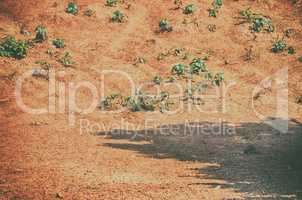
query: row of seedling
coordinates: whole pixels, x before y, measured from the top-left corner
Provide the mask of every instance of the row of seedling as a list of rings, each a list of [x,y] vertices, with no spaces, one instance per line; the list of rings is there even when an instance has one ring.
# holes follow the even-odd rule
[[[158,108],[160,112],[164,112],[169,110],[169,105],[173,103],[169,100],[169,93],[165,91],[163,91],[157,96],[144,94],[143,92],[139,91],[134,96],[130,96],[124,97],[120,94],[114,93],[104,98],[100,103],[99,108],[103,110],[111,110],[115,108],[115,107],[119,107],[121,106],[129,109],[133,112],[146,111],[154,111]]]

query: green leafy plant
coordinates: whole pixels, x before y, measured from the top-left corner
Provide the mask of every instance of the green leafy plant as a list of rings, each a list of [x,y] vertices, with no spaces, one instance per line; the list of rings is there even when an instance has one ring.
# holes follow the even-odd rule
[[[70,14],[77,15],[78,13],[78,7],[74,2],[70,2],[67,7],[66,10],[66,12]]]
[[[208,8],[209,16],[210,17],[217,17],[218,9],[214,8],[210,8],[209,10]]]
[[[111,7],[117,4],[118,2],[118,0],[107,0],[106,2],[106,6],[110,6]]]
[[[295,54],[295,50],[294,47],[293,48],[292,46],[288,47],[287,51],[288,49],[288,54],[292,55]]]
[[[164,19],[165,20],[161,20],[159,24],[160,31],[165,32],[171,32],[173,29],[169,22],[168,21]]]
[[[0,47],[0,56],[3,57],[12,57],[16,59],[21,59],[25,57],[26,57],[27,53],[28,47],[27,43],[25,41],[17,40],[13,37],[7,37],[1,42]]]
[[[261,14],[257,14],[252,12],[250,8],[240,11],[240,15],[239,20],[241,21],[237,24],[249,23],[253,25],[251,25],[251,30],[255,32],[259,32],[263,30],[267,32],[274,32],[275,28],[271,19],[268,17]]]
[[[53,40],[52,44],[57,48],[64,48],[65,47],[65,43],[63,39],[57,39]]]
[[[177,64],[173,66],[171,72],[172,70],[172,73],[177,75],[180,76],[184,75],[185,73],[185,66],[182,64]]]
[[[60,63],[65,67],[72,67],[75,63],[76,62],[72,61],[72,57],[69,52],[65,52],[65,53],[59,60]]]
[[[121,95],[117,93],[114,93],[104,98],[101,102],[99,106],[100,109],[105,110],[111,108],[114,100],[118,98]]]
[[[279,39],[277,40],[273,43],[271,51],[274,53],[279,53],[284,51],[286,47],[286,44],[284,40],[283,39]]]
[[[153,97],[141,94],[134,97],[127,97],[125,100],[124,105],[130,108],[132,112],[145,111],[154,111],[155,109],[155,105],[156,101]]]
[[[114,12],[111,18],[112,22],[116,22],[120,23],[123,22],[124,17],[125,17],[123,13],[120,11],[118,10]]]
[[[302,62],[302,57],[301,55],[298,59],[299,62]]]
[[[222,4],[222,0],[214,0],[213,4],[214,6],[214,7],[218,8],[222,6],[223,2]]]
[[[205,63],[202,59],[198,58],[195,58],[190,64],[190,73],[195,74],[200,74],[198,73],[203,72],[207,71],[206,68]]]
[[[194,4],[190,4],[185,7],[183,12],[185,13],[183,14],[192,14],[195,10]]]
[[[153,80],[154,83],[160,85],[163,80],[161,76],[158,75],[154,77]]]
[[[52,68],[52,65],[46,61],[42,60],[38,60],[40,61],[36,61],[35,63],[40,65],[41,68],[45,70],[50,70],[48,69]]]
[[[213,75],[212,73],[208,72],[206,75],[206,79],[212,83],[212,84],[216,86],[220,86],[223,81],[225,80],[224,75],[224,73],[222,72],[217,73]]]
[[[264,29],[268,32],[274,32],[274,28],[275,29],[273,25],[271,20],[263,17],[258,17],[260,18],[255,18],[253,21],[252,30],[256,32],[260,32],[263,28]]]
[[[36,42],[40,43],[46,40],[47,38],[47,31],[45,27],[41,25],[40,25],[38,26],[37,26],[35,31],[36,31],[35,43]]]

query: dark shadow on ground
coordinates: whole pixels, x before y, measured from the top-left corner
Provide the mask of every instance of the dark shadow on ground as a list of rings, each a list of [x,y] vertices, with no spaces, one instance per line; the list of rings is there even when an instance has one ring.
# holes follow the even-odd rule
[[[109,133],[107,132],[98,133],[98,135],[107,135],[107,137],[115,139],[126,139],[124,143],[106,143],[105,145],[109,147],[136,151],[144,155],[154,157],[159,159],[172,158],[184,161],[194,161],[206,163],[217,163],[218,167],[212,167],[204,169],[190,169],[197,171],[197,177],[206,175],[208,180],[224,180],[227,184],[219,184],[210,182],[191,183],[204,185],[216,188],[225,188],[229,187],[247,194],[246,199],[302,199],[302,133],[302,124],[292,119],[289,123],[289,129],[287,133],[281,133],[265,123],[247,123],[234,126],[227,123],[219,124],[208,122],[187,124],[167,125],[152,129],[136,131],[126,130],[115,130]],[[150,143],[143,143],[131,142],[137,140],[146,140]]]

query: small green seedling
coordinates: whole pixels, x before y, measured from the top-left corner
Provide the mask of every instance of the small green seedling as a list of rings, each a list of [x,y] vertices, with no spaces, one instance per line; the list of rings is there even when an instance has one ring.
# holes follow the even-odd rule
[[[260,32],[263,29],[267,31],[268,32],[274,32],[275,29],[273,25],[271,20],[263,17],[262,18],[258,17],[260,18],[255,18],[253,21],[252,30],[256,32]]]
[[[53,40],[52,44],[57,48],[64,48],[65,47],[65,43],[63,39],[57,39]]]
[[[209,10],[208,8],[209,16],[210,17],[217,17],[218,10],[215,8],[210,8]]]
[[[106,6],[110,6],[111,7],[117,4],[118,2],[118,0],[107,0],[106,2]]]
[[[137,98],[129,97],[127,97],[124,99],[123,106],[128,107],[129,107],[132,112],[137,112],[141,110],[141,107],[139,101],[138,102]]]
[[[170,95],[167,91],[162,91],[160,94],[160,100],[163,101],[168,99]]]
[[[46,61],[42,60],[38,60],[40,61],[36,61],[35,64],[39,64],[41,68],[45,70],[50,70],[48,69],[52,68],[52,65]]]
[[[156,101],[153,97],[144,95],[140,95],[138,96],[132,97],[128,97],[125,99],[123,104],[131,109],[131,111],[135,112],[142,111],[154,111],[155,109],[155,105]]]
[[[286,47],[286,44],[284,40],[282,39],[280,40],[276,40],[273,44],[271,51],[274,53],[279,53],[284,51]]]
[[[63,57],[60,58],[59,61],[64,67],[72,67],[75,63],[76,62],[72,61],[72,57],[69,52],[66,52]]]
[[[199,58],[196,58],[191,62],[190,67],[190,73],[193,74],[199,74],[200,72],[204,72],[208,71],[206,69],[205,62],[203,60]]]
[[[177,64],[173,66],[172,69],[172,73],[177,75],[180,76],[184,75],[185,73],[185,66],[182,64]]]
[[[153,82],[158,85],[160,85],[162,83],[163,79],[161,76],[158,75],[154,77]]]
[[[223,81],[225,80],[224,75],[224,73],[223,72],[217,73],[214,75],[212,73],[208,72],[205,77],[208,81],[210,81],[213,85],[218,86],[220,86]]]
[[[290,55],[294,55],[296,53],[294,47],[290,46],[291,47],[288,47],[287,51],[288,49],[288,54]]]
[[[104,98],[101,102],[99,108],[103,110],[105,110],[111,108],[114,100],[120,96],[120,94],[116,93],[114,93]]]
[[[11,57],[16,59],[20,59],[25,58],[27,54],[28,46],[26,42],[25,41],[17,40],[13,37],[7,37],[1,42],[0,47],[0,56],[3,57]]]
[[[45,27],[41,25],[39,25],[38,27],[37,25],[36,32],[35,42],[36,42],[40,43],[46,40],[47,38],[47,31]]]
[[[271,19],[268,17],[261,14],[257,14],[252,12],[250,8],[240,11],[240,15],[239,19],[241,20],[238,24],[250,23],[251,24],[251,30],[255,32],[259,32],[263,30],[270,33],[270,32],[274,32],[275,28]]]
[[[194,4],[190,4],[185,7],[183,12],[185,13],[183,14],[191,14],[195,11],[195,7]]]
[[[301,55],[298,59],[298,61],[302,63],[302,57]]]
[[[111,18],[112,22],[116,22],[121,23],[123,22],[125,16],[124,15],[121,11],[118,10],[114,12]]]
[[[78,13],[78,7],[74,2],[70,2],[67,7],[66,10],[66,12],[73,15],[77,15]]]
[[[220,8],[221,7],[223,3],[222,4],[222,0],[214,0],[213,4],[215,8]]]
[[[163,32],[171,32],[173,29],[169,22],[166,20],[161,20],[159,24],[160,31]]]

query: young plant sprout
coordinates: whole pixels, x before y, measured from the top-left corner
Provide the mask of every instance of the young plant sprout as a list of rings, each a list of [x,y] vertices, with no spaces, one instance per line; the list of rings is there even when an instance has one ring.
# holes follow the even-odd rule
[[[163,80],[161,76],[158,75],[154,77],[153,82],[158,85],[160,85]]]
[[[19,40],[17,40],[13,37],[7,37],[1,42],[0,47],[0,57],[11,57],[17,59],[21,59],[26,57],[27,53],[28,46],[26,42]]]
[[[66,12],[73,15],[77,15],[78,13],[78,7],[74,2],[70,2],[67,7],[66,10]]]
[[[104,98],[101,102],[99,108],[103,110],[105,110],[111,108],[114,100],[121,95],[117,94],[119,93],[114,93]]]
[[[185,7],[183,12],[185,13],[183,14],[192,14],[195,10],[194,4],[190,4]]]
[[[172,73],[177,75],[180,76],[184,75],[185,73],[185,66],[182,64],[177,64],[173,66],[172,69]]]
[[[218,10],[215,8],[210,8],[209,10],[208,8],[209,16],[210,17],[217,17]]]
[[[284,51],[286,47],[286,44],[284,40],[282,39],[280,40],[278,40],[273,43],[272,49],[271,49],[273,53],[279,53]]]
[[[64,48],[65,47],[65,43],[63,39],[57,39],[53,40],[52,44],[57,48]]]
[[[292,55],[295,54],[295,50],[294,47],[293,48],[292,46],[288,47],[287,51],[288,49],[288,54]]]
[[[161,20],[159,24],[160,31],[165,32],[171,32],[173,29],[169,22],[166,20]]]
[[[72,61],[72,58],[69,52],[66,52],[63,57],[60,58],[59,61],[64,67],[72,67],[75,63],[76,62]]]
[[[198,73],[203,72],[207,71],[206,68],[205,63],[202,59],[198,58],[196,58],[191,62],[190,67],[190,73],[195,74],[200,74]]]
[[[106,2],[106,6],[110,6],[111,7],[117,4],[118,2],[118,0],[107,0]]]
[[[37,25],[36,32],[35,42],[36,42],[40,43],[46,40],[47,38],[47,32],[45,27],[41,25],[39,25],[38,27]]]
[[[214,2],[213,3],[215,8],[220,8],[222,5],[222,0],[214,0]]]
[[[122,23],[124,18],[124,14],[120,11],[118,10],[114,12],[111,19],[113,23],[114,22]]]
[[[260,32],[263,30],[267,32],[274,32],[275,28],[271,19],[268,17],[261,14],[259,14],[253,13],[248,7],[248,9],[240,11],[240,15],[239,19],[241,20],[238,24],[248,23],[252,24],[251,26],[251,30],[255,32]]]

